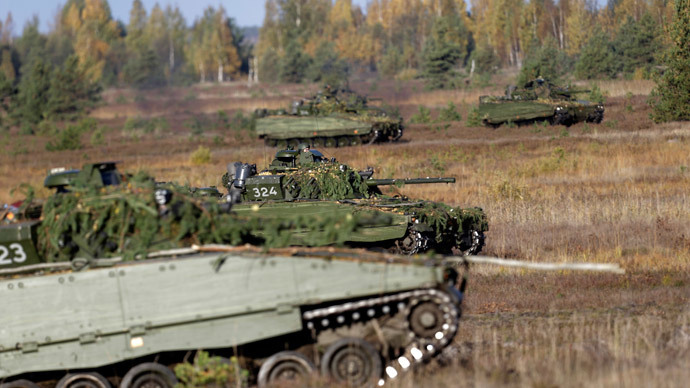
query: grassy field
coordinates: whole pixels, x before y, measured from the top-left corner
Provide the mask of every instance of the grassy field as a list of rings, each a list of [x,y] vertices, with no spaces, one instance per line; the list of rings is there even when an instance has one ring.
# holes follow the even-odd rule
[[[690,131],[688,123],[653,124],[646,101],[653,84],[642,81],[615,81],[597,82],[607,98],[604,122],[599,125],[501,127],[496,129],[467,126],[464,120],[480,94],[502,94],[506,82],[498,78],[493,85],[469,90],[426,92],[418,81],[352,83],[356,91],[383,98],[408,118],[423,104],[431,109],[433,118],[451,100],[463,117],[463,122],[408,125],[401,143],[322,150],[326,155],[358,168],[375,167],[377,177],[454,176],[459,181],[453,185],[408,186],[397,190],[408,196],[483,208],[491,219],[485,254],[534,261],[582,261],[618,263],[627,270],[626,275],[532,272],[477,266],[472,269],[464,320],[454,346],[447,354],[448,369],[432,365],[396,384],[401,387],[424,386],[640,386],[680,386],[690,378],[690,202]],[[293,98],[308,96],[317,85],[248,86],[237,84],[151,91],[107,90],[103,105],[92,113],[103,135],[102,143],[92,141],[92,134],[83,134],[83,148],[75,151],[45,152],[50,133],[29,136],[12,133],[0,134],[0,203],[22,198],[14,189],[23,181],[39,188],[48,168],[58,166],[78,167],[86,161],[121,160],[126,171],[146,170],[161,180],[173,180],[198,186],[219,185],[226,164],[237,161],[256,163],[259,168],[269,163],[275,151],[232,122],[237,111],[246,114],[259,107],[286,107]],[[201,145],[211,149],[211,163],[195,165],[189,156]],[[135,117],[150,125],[131,125]]]

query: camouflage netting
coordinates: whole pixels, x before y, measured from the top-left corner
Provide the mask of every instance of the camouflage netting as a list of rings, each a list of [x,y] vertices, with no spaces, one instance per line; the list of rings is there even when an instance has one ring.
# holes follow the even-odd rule
[[[369,196],[369,189],[361,175],[347,166],[333,163],[312,163],[302,166],[294,171],[287,172],[283,182],[286,187],[294,193],[298,192],[297,197],[308,199],[319,199],[338,200]]]
[[[218,243],[235,245],[249,243],[273,247],[290,246],[295,229],[306,235],[304,239],[318,245],[341,244],[357,227],[357,218],[352,216],[315,216],[303,217],[293,220],[270,220],[239,216],[229,211],[229,206],[214,199],[197,198],[177,186],[169,186],[166,191],[155,187],[153,180],[142,174],[138,174],[127,183],[117,186],[97,187],[76,182],[71,193],[51,196],[43,206],[43,221],[38,234],[38,248],[46,262],[65,261],[77,257],[87,258],[117,256],[123,256],[126,260],[145,255],[150,251],[201,244]],[[257,239],[257,230],[262,237]]]
[[[454,243],[455,237],[471,230],[482,232],[488,230],[488,222],[485,214],[481,208],[470,208],[452,207],[443,203],[429,202],[423,202],[418,205],[408,205],[402,206],[398,209],[407,214],[414,214],[415,218],[419,219],[420,223],[428,225],[434,233],[434,239],[437,244]]]

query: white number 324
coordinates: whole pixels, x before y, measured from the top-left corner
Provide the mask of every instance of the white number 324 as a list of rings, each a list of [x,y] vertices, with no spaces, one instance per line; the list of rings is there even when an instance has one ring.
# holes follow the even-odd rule
[[[270,187],[270,191],[267,187],[262,187],[260,188],[253,188],[255,198],[256,197],[268,197],[272,195],[278,195],[278,193],[275,188],[276,187]]]

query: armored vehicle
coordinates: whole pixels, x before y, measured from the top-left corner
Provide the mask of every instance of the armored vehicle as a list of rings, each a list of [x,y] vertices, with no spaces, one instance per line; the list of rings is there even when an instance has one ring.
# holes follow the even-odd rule
[[[505,96],[479,96],[479,113],[483,124],[488,126],[497,127],[503,124],[511,122],[519,125],[528,124],[540,121],[548,122],[553,125],[562,125],[569,126],[575,123],[583,121],[595,123],[599,123],[603,120],[604,108],[602,104],[576,99],[575,96],[580,93],[590,92],[586,90],[572,90],[554,85],[540,78],[528,82],[521,88],[510,86],[506,88]]]
[[[288,110],[273,110],[259,109],[255,112],[256,120],[256,132],[268,145],[283,148],[303,143],[328,147],[335,147],[396,141],[403,135],[403,122],[400,116],[368,103],[373,100],[359,95],[347,89],[332,90],[327,87],[322,91],[310,98],[294,101]]]
[[[326,214],[357,215],[363,225],[348,237],[346,245],[388,250],[398,253],[411,255],[431,250],[441,253],[452,253],[466,255],[479,253],[484,243],[484,232],[488,230],[487,216],[480,207],[469,208],[453,207],[441,203],[410,199],[403,196],[388,196],[382,194],[381,187],[388,185],[401,186],[411,184],[454,183],[455,178],[374,179],[374,170],[356,171],[307,147],[300,150],[281,150],[265,171],[257,172],[256,166],[245,163],[228,164],[228,171],[223,178],[223,185],[228,188],[228,197],[231,202],[238,202],[232,209],[239,214],[266,219],[298,219],[304,215]],[[302,245],[313,245],[308,241],[303,241]]]
[[[102,187],[77,181],[71,183],[70,192],[48,198],[43,207],[43,220],[26,221],[0,226],[0,297],[4,302],[0,322],[0,387],[111,388],[173,388],[178,381],[170,368],[198,349],[205,349],[220,357],[236,357],[260,387],[317,371],[337,382],[360,386],[380,384],[438,353],[451,341],[457,330],[464,285],[458,283],[458,272],[441,258],[411,259],[384,254],[331,248],[322,252],[301,248],[267,251],[263,248],[237,247],[207,243],[241,244],[248,242],[290,244],[288,237],[298,229],[306,239],[323,228],[318,222],[341,225],[333,233],[352,233],[352,216],[339,219],[303,216],[302,223],[256,223],[233,214],[215,200],[155,187],[148,178],[133,176],[128,185]],[[260,241],[247,232],[264,226],[264,238]]]

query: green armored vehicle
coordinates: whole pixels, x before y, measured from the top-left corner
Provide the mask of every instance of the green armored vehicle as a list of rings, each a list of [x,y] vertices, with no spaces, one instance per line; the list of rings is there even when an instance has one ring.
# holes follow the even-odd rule
[[[431,250],[439,253],[468,255],[480,252],[484,243],[484,232],[488,230],[487,217],[481,208],[452,207],[441,203],[382,195],[381,186],[394,185],[444,183],[455,183],[455,178],[373,179],[374,170],[356,171],[347,166],[325,158],[320,152],[304,147],[299,150],[282,150],[277,152],[276,157],[266,170],[257,173],[255,165],[240,163],[228,164],[228,171],[223,178],[223,184],[228,190],[229,201],[237,204],[232,209],[239,214],[266,219],[298,219],[304,215],[333,214],[358,216],[363,225],[349,236],[346,245],[389,250],[396,253],[411,255]],[[305,240],[302,245],[314,245]]]
[[[312,227],[320,222],[340,225],[333,233],[351,234],[357,227],[353,217],[304,216],[301,222],[257,223],[232,213],[227,205],[181,192],[156,187],[147,179],[135,176],[126,185],[102,187],[72,180],[69,192],[47,198],[42,219],[0,226],[0,298],[4,304],[0,320],[0,388],[22,387],[91,388],[173,388],[178,381],[171,368],[200,348],[222,357],[236,357],[240,366],[250,372],[250,382],[263,387],[318,371],[338,383],[359,386],[379,385],[438,353],[452,341],[457,329],[465,281],[458,285],[458,272],[441,258],[415,259],[375,253],[329,248],[327,252],[295,248],[275,251],[212,244],[261,242],[274,247],[291,241],[282,238],[298,230],[306,237],[323,227]],[[249,231],[263,227],[265,236],[260,242]]]
[[[479,96],[479,114],[483,124],[488,126],[497,127],[503,124],[511,122],[520,125],[528,124],[541,121],[548,122],[553,125],[562,125],[569,126],[575,123],[584,121],[586,122],[599,123],[603,120],[604,108],[602,104],[576,99],[575,94],[590,92],[586,90],[571,90],[554,85],[543,79],[539,78],[528,82],[521,88],[510,86],[506,88],[505,96]]]
[[[403,127],[402,118],[383,109],[369,104],[371,99],[358,95],[350,90],[338,88],[334,91],[327,87],[313,97],[293,102],[288,110],[273,110],[259,109],[255,112],[256,120],[256,132],[268,145],[284,148],[302,143],[328,147],[335,147],[396,141],[403,135]]]

